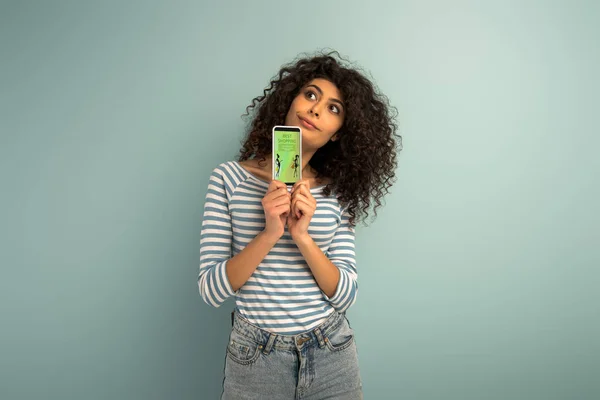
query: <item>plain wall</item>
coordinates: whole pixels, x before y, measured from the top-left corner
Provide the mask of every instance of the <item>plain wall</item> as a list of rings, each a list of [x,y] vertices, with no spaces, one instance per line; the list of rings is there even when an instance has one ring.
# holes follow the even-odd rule
[[[347,313],[356,334],[366,399],[454,400],[600,399],[599,144],[600,7],[594,1],[369,1],[293,2],[267,1],[5,1],[0,4],[0,266],[0,399],[216,399],[220,395],[232,300],[216,310],[202,302],[197,287],[202,209],[210,172],[219,163],[235,158],[246,124],[240,117],[281,66],[301,53],[333,47],[365,69],[398,110],[404,146],[399,159],[398,180],[374,223],[357,229],[359,300]]]

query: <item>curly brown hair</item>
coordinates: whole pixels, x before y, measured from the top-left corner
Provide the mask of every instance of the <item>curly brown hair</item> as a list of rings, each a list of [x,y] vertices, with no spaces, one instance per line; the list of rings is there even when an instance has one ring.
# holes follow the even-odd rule
[[[397,151],[402,150],[402,137],[397,134],[397,109],[391,106],[387,97],[378,92],[374,84],[361,73],[357,67],[344,65],[345,60],[335,51],[328,53],[302,57],[291,63],[283,66],[261,95],[256,97],[246,109],[246,116],[252,116],[239,156],[239,161],[255,158],[264,162],[272,147],[272,128],[276,125],[283,125],[292,102],[304,85],[317,78],[327,79],[336,85],[343,97],[346,113],[343,124],[338,133],[339,140],[330,141],[318,150],[308,163],[317,173],[317,179],[329,178],[330,182],[322,190],[327,197],[333,192],[343,206],[347,206],[351,224],[356,225],[356,220],[365,220],[372,205],[375,217],[384,197],[395,180],[395,172],[397,165]]]

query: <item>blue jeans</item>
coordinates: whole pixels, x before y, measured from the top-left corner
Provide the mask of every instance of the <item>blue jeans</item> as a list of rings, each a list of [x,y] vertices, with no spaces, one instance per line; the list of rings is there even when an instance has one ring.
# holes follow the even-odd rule
[[[326,321],[311,331],[294,336],[273,334],[253,325],[239,314],[237,308],[233,315],[233,326],[227,346],[222,400],[243,400],[247,399],[268,400],[284,400],[301,399],[305,400],[328,399],[342,399],[346,400],[363,399],[357,352],[353,331],[345,315],[337,312],[332,313]]]

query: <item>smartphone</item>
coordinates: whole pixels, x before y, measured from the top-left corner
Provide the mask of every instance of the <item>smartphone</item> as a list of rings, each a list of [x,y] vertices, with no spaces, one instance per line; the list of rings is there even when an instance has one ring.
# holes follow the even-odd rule
[[[278,126],[273,127],[272,138],[272,176],[274,180],[278,180],[287,184],[293,184],[302,179],[302,131],[300,127],[296,126]]]

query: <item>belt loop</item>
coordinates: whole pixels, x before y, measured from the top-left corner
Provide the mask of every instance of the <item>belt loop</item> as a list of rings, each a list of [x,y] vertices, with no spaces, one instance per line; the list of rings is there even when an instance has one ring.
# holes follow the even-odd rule
[[[264,355],[268,355],[270,352],[272,348],[277,335],[272,333],[269,333],[269,338],[263,350]]]
[[[325,346],[325,342],[324,337],[322,333],[320,328],[316,327],[313,331],[315,334],[317,338],[319,343],[319,347],[322,348]]]

